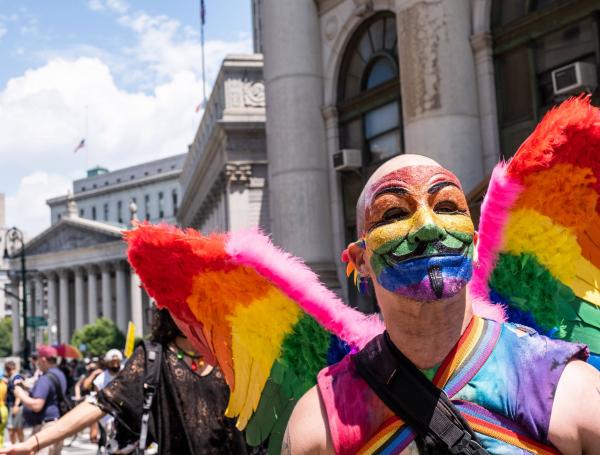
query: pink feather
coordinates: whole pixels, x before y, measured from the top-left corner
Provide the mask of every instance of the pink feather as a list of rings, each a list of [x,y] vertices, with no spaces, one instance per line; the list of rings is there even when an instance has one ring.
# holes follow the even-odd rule
[[[276,247],[267,236],[256,230],[246,230],[231,233],[226,246],[226,251],[238,264],[253,267],[262,275],[274,283],[289,297],[299,303],[303,310],[314,318],[325,328],[356,348],[360,349],[375,336],[384,331],[384,325],[377,315],[367,316],[344,304],[336,294],[324,286],[317,275],[298,259]]]
[[[523,189],[522,185],[508,175],[506,163],[499,163],[493,171],[487,193],[481,208],[481,216],[478,234],[479,238],[477,249],[478,263],[475,268],[473,277],[469,285],[470,294],[474,302],[475,313],[481,316],[490,318],[489,315],[494,315],[491,319],[502,321],[507,320],[501,306],[489,303],[489,288],[488,281],[496,263],[503,240],[503,230],[508,218],[510,209]]]

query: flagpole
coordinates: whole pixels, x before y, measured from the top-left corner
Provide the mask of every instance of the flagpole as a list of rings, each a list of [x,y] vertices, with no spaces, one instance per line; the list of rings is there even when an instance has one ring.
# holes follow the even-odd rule
[[[89,168],[89,138],[88,134],[89,116],[89,107],[87,104],[85,108],[86,113],[85,118],[85,134],[84,139],[85,137],[87,148],[86,146],[85,155],[85,159],[86,167],[84,170],[87,176],[87,172]]]
[[[206,92],[205,68],[205,48],[204,35],[205,13],[205,9],[204,0],[201,0],[201,9],[200,13],[201,25],[201,38],[202,60],[202,76],[203,98],[203,107],[205,107],[207,103]]]

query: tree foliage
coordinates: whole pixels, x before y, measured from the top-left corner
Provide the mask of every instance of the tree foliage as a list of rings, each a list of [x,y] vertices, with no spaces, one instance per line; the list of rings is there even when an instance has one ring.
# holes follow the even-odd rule
[[[6,317],[0,320],[0,357],[6,357],[12,355],[12,320],[10,317]]]
[[[114,322],[105,318],[100,318],[95,323],[86,325],[74,332],[71,340],[71,344],[78,348],[82,344],[86,344],[85,356],[100,356],[105,354],[109,349],[116,348],[122,350],[125,345],[125,335],[119,330]]]

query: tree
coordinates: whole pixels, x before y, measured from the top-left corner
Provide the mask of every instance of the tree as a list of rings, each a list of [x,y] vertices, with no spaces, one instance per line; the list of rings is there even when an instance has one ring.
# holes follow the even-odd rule
[[[6,317],[0,320],[0,357],[6,357],[12,355],[12,320],[10,317]]]
[[[105,318],[100,318],[93,324],[89,324],[74,332],[72,337],[71,344],[78,348],[82,344],[86,344],[85,356],[102,356],[110,349],[115,348],[120,350],[124,349],[125,343],[125,336],[117,327],[113,321]]]

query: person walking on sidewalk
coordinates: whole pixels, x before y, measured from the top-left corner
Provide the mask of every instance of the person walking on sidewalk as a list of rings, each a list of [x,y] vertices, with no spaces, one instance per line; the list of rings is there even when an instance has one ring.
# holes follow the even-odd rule
[[[37,365],[43,374],[36,382],[30,392],[25,391],[22,381],[15,381],[15,395],[23,404],[24,408],[23,415],[25,422],[33,428],[34,435],[44,428],[54,425],[60,417],[60,399],[66,395],[67,383],[65,376],[57,366],[56,359],[58,355],[56,349],[50,346],[40,345],[38,349],[38,360]],[[37,453],[52,455],[57,455],[61,453],[63,443],[62,439]]]

